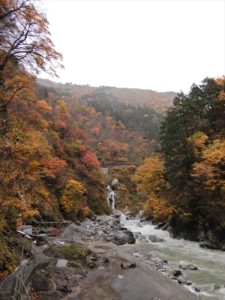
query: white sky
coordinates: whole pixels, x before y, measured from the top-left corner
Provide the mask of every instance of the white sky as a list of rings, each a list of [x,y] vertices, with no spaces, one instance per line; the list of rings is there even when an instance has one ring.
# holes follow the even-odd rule
[[[181,91],[188,92],[190,87],[194,82],[198,84],[206,77],[217,77],[225,74],[225,0],[160,0],[156,1],[150,0],[123,0],[82,1],[74,0],[42,0],[44,10],[50,23],[50,31],[57,50],[63,54],[65,70],[58,72],[60,77],[57,81],[96,86],[104,85],[122,87],[144,88],[159,91]]]

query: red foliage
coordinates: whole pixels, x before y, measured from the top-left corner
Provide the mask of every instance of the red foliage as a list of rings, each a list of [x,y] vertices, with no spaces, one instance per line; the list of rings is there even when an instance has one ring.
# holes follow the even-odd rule
[[[100,128],[99,127],[95,127],[91,130],[92,132],[92,133],[96,134],[94,135],[99,135],[100,131]]]
[[[67,126],[65,122],[61,120],[56,120],[55,123],[55,127],[60,130],[64,130],[67,129]]]
[[[80,155],[84,156],[86,154],[87,150],[87,149],[86,145],[82,144],[83,145],[79,145],[79,149]]]
[[[84,130],[77,128],[75,129],[73,129],[72,136],[73,134],[74,138],[79,139],[85,139],[86,137],[86,132],[85,134]]]
[[[50,170],[56,175],[62,173],[60,172],[64,171],[67,166],[67,163],[63,160],[59,159],[58,157],[54,157],[54,158],[42,162],[41,165]]]
[[[99,169],[100,163],[95,153],[89,151],[87,152],[86,152],[82,158],[82,159],[86,166],[97,169],[98,167]]]
[[[114,139],[108,141],[110,142],[108,143],[109,147],[109,151],[112,153],[117,154],[127,152],[129,148],[129,145],[127,143],[123,143],[116,140],[112,140]]]
[[[82,124],[83,123],[87,122],[88,120],[89,119],[85,116],[81,115],[79,116],[78,117],[78,122]]]

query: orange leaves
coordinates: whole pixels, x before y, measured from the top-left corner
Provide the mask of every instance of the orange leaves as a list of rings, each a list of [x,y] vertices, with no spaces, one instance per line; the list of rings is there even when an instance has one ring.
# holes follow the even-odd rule
[[[84,217],[88,217],[90,215],[90,211],[91,212],[89,207],[87,206],[85,206],[82,210]]]
[[[67,129],[67,125],[66,122],[65,122],[62,120],[57,120],[56,119],[55,124],[56,129],[62,130],[66,130]]]
[[[225,84],[225,76],[218,78],[215,80],[218,85],[224,86]]]
[[[88,151],[83,155],[82,159],[86,166],[91,168],[95,169],[99,168],[100,164],[100,163],[95,153]]]
[[[50,113],[52,110],[51,106],[44,100],[40,100],[38,101],[37,102],[37,106],[40,111],[44,113]]]
[[[225,91],[223,90],[222,90],[219,95],[219,100],[221,101],[225,101]]]
[[[42,167],[43,166],[49,170],[55,175],[59,175],[60,174],[66,169],[67,165],[66,161],[63,160],[58,158],[59,157],[54,157],[42,162],[41,163]]]
[[[169,217],[173,212],[174,211],[174,207],[168,204],[168,200],[167,202],[164,198],[154,195],[154,194],[150,196],[147,201],[144,205],[144,210],[147,215],[151,216],[154,220],[161,221],[167,221]]]
[[[68,124],[71,118],[71,116],[69,112],[68,108],[66,104],[62,99],[61,101],[59,101],[56,107],[55,112],[55,124],[56,128],[62,130],[66,130],[68,128]]]
[[[28,68],[30,68],[32,72],[37,73],[41,70],[46,71],[53,75],[55,74],[54,63],[58,64],[62,57],[54,48],[51,40],[50,39],[50,34],[48,30],[48,22],[44,14],[39,11],[32,1],[28,0],[4,0],[4,4],[1,0],[1,8],[0,12],[1,24],[1,34],[0,38],[1,46],[4,51],[4,55],[0,55],[0,63],[3,70],[12,56],[16,61]]]
[[[215,139],[208,147],[203,150],[202,155],[202,161],[194,164],[193,169],[192,177],[203,180],[206,188],[212,190],[219,188],[225,191],[225,139]]]
[[[146,214],[156,220],[160,221],[164,221],[168,219],[174,208],[171,206],[164,196],[166,188],[167,183],[164,177],[165,170],[164,163],[163,159],[159,156],[154,156],[145,159],[144,163],[138,168],[132,179],[137,185],[137,191],[139,195],[143,197],[146,202],[143,207]]]
[[[164,162],[161,157],[157,156],[153,156],[155,157],[150,157],[145,159],[144,163],[138,168],[136,172],[132,178],[133,180],[137,185],[137,191],[142,194],[154,193],[159,191],[165,186],[165,182],[164,175],[165,170],[164,166]]]
[[[127,152],[129,148],[129,145],[127,143],[123,143],[118,141],[114,139],[110,139],[109,141],[108,139],[108,143],[109,151],[113,154],[111,155],[116,155],[122,153]]]
[[[1,213],[4,209],[4,215],[11,213],[15,216],[21,212],[23,219],[31,216],[37,215],[38,211],[32,208],[32,206],[35,201],[35,190],[36,186],[39,186],[40,182],[39,174],[40,166],[39,160],[45,155],[49,154],[49,150],[46,139],[45,139],[40,131],[31,130],[31,128],[27,128],[22,131],[17,123],[17,127],[11,129],[0,143],[0,147],[4,146],[3,154],[0,163],[0,180],[1,184],[0,195],[0,199],[4,199],[3,203],[1,206]],[[21,193],[24,197],[20,197]]]
[[[36,160],[33,160],[29,162],[29,164],[30,168],[35,170],[39,168],[40,166],[40,162]]]
[[[22,219],[23,218],[33,217],[39,215],[39,211],[35,209],[32,209],[29,204],[22,200],[17,198],[12,198],[8,200],[1,203],[1,211],[9,214],[13,207],[14,212],[16,216],[21,215]]]
[[[99,135],[100,131],[100,127],[95,127],[91,130],[93,134],[94,133],[97,137]]]

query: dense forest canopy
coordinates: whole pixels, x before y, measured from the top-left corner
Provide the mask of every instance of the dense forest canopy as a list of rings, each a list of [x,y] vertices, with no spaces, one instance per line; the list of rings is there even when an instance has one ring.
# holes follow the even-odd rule
[[[55,49],[48,30],[48,22],[44,14],[40,12],[31,0],[1,0],[0,5],[0,241],[0,278],[3,278],[14,269],[18,261],[16,231],[22,224],[31,224],[35,221],[50,220],[76,219],[110,212],[106,199],[105,185],[109,183],[100,170],[105,164],[130,165],[128,169],[114,169],[113,176],[119,179],[118,194],[118,208],[128,207],[135,212],[140,208],[144,207],[146,215],[150,216],[153,220],[167,222],[176,236],[183,234],[188,238],[199,240],[200,234],[206,237],[215,236],[217,248],[224,238],[225,222],[225,79],[205,79],[201,86],[193,85],[189,94],[161,93],[145,90],[82,86],[69,83],[62,84],[34,78],[41,70],[56,75],[56,66],[61,66],[61,56]],[[171,107],[172,97],[175,101]]]
[[[16,228],[20,228],[21,224],[30,224],[36,220],[61,220],[65,218],[74,220],[78,217],[110,212],[106,202],[105,179],[100,170],[101,165],[107,162],[122,163],[141,163],[144,157],[152,154],[158,147],[157,141],[161,116],[147,105],[143,109],[143,102],[138,103],[137,93],[142,93],[145,103],[147,98],[144,91],[126,91],[135,95],[135,106],[121,89],[116,92],[123,95],[122,99],[117,95],[109,95],[100,89],[87,86],[78,86],[70,84],[57,84],[40,80],[36,82],[35,76],[41,71],[45,71],[51,74],[56,74],[55,66],[61,66],[61,56],[55,49],[48,30],[48,22],[44,14],[37,9],[33,0],[5,0],[0,2],[0,19],[1,25],[0,42],[0,233],[1,237],[0,258],[0,272],[2,278],[14,268],[18,260],[17,247],[10,247],[15,236]],[[134,117],[139,110],[139,121],[146,113],[145,122],[135,125],[135,120],[129,121],[130,116]],[[110,102],[110,97],[114,97],[120,110],[114,109]],[[162,98],[171,101],[172,96],[163,94]],[[149,92],[151,97],[151,93],[160,97],[157,93]],[[101,103],[97,106],[99,99]]]
[[[55,92],[61,95],[68,96],[73,96],[73,100],[79,98],[82,96],[90,96],[97,94],[102,94],[107,95],[113,99],[117,99],[121,103],[134,106],[142,106],[149,107],[161,114],[164,114],[167,109],[172,105],[173,99],[177,94],[174,92],[158,92],[150,90],[130,88],[122,88],[103,86],[98,87],[94,87],[87,85],[78,85],[70,83],[63,84],[45,79],[38,78],[38,83],[51,89],[54,89]]]
[[[145,205],[146,213],[157,220],[169,222],[175,236],[182,236],[191,239],[199,240],[204,239],[213,239],[215,248],[224,243],[225,229],[225,136],[225,78],[215,80],[208,78],[202,82],[201,86],[193,85],[190,92],[186,95],[182,93],[175,97],[173,105],[168,111],[162,124],[161,129],[161,156],[157,156],[145,161],[144,165],[139,168],[134,178],[141,193],[149,190],[145,196],[147,200]]]

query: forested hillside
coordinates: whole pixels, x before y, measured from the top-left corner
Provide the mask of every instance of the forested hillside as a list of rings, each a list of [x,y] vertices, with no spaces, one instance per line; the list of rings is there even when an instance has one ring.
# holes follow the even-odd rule
[[[73,96],[73,99],[78,99],[83,96],[92,96],[92,94],[100,94],[107,95],[112,99],[116,100],[120,103],[128,105],[137,106],[142,106],[149,107],[161,114],[165,112],[172,104],[173,99],[177,94],[174,92],[158,92],[150,90],[139,89],[123,88],[109,87],[105,86],[97,87],[92,87],[88,85],[78,85],[70,83],[63,84],[54,82],[49,80],[39,78],[38,83],[49,88],[54,89],[55,92],[63,96]]]
[[[224,244],[225,228],[225,79],[207,79],[199,86],[193,85],[189,94],[159,93],[149,90],[130,89],[109,87],[91,87],[87,85],[63,84],[35,78],[43,71],[56,76],[57,67],[61,66],[62,56],[54,49],[48,29],[48,22],[44,14],[35,7],[32,0],[6,0],[0,2],[0,207],[0,280],[13,270],[18,262],[18,240],[15,232],[23,224],[33,224],[37,221],[77,220],[97,214],[109,214],[110,210],[107,204],[105,187],[108,183],[101,171],[101,166],[107,164],[123,166],[127,164],[130,168],[113,170],[112,177],[117,177],[120,183],[117,188],[119,208],[127,208],[136,211],[143,206],[147,215],[155,221],[167,223],[173,235],[190,239],[207,241],[216,248],[222,248]],[[173,106],[169,107],[175,95]]]
[[[137,91],[112,88],[92,88],[88,86],[78,86],[70,84],[58,84],[50,81],[42,80],[36,81],[36,77],[41,70],[54,75],[57,67],[61,65],[61,55],[55,50],[50,38],[47,19],[34,5],[31,0],[21,0],[17,1],[0,1],[0,18],[1,22],[0,45],[0,239],[0,278],[6,276],[15,266],[18,261],[18,241],[15,234],[17,229],[23,224],[31,224],[35,221],[50,221],[68,219],[74,220],[95,214],[110,213],[106,202],[105,179],[100,170],[101,165],[105,163],[141,163],[145,157],[151,155],[159,146],[159,128],[162,117],[152,109],[147,100],[154,96],[153,103],[159,102],[160,95],[155,92]],[[164,94],[162,98],[168,103],[171,99],[171,95]],[[161,106],[162,111],[167,104]],[[149,92],[150,98],[146,96]]]
[[[200,86],[193,85],[189,94],[179,94],[174,100],[173,106],[168,111],[161,127],[161,142],[162,152],[161,156],[157,156],[146,159],[145,163],[138,169],[133,179],[137,183],[139,195],[147,200],[145,207],[146,213],[157,221],[165,221],[169,223],[173,235],[190,239],[204,241],[205,245],[214,248],[224,248],[225,226],[225,78],[215,79],[205,79]]]

